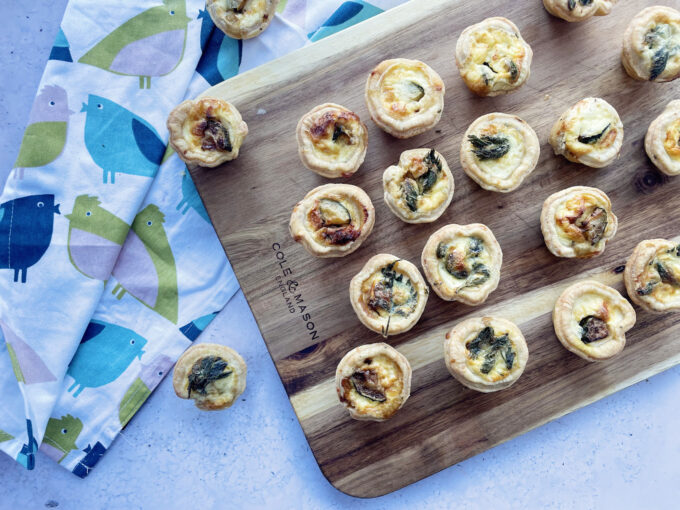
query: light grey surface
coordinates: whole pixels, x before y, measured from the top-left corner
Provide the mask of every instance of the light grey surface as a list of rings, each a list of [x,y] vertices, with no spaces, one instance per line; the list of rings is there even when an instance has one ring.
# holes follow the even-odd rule
[[[39,453],[36,470],[28,472],[0,453],[0,510],[31,510],[57,504],[59,509],[121,509],[192,508],[209,509],[242,508],[370,508],[375,509],[426,508],[677,508],[680,495],[680,433],[680,366],[668,371],[390,495],[372,500],[360,500],[343,495],[328,484],[316,464],[243,297],[239,292],[199,340],[226,343],[237,349],[248,362],[248,387],[241,400],[226,412],[204,413],[174,395],[170,379],[164,380],[88,478],[82,481]],[[0,141],[0,181],[15,159],[35,91],[66,1],[35,0],[30,4],[0,1],[0,15],[3,22],[0,39],[2,137]]]

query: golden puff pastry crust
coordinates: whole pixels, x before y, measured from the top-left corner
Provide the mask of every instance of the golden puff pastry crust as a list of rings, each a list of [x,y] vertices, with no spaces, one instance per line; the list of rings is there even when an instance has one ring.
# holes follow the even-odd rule
[[[449,301],[459,301],[468,305],[477,305],[483,303],[498,286],[502,261],[502,250],[491,230],[483,224],[460,225],[450,224],[441,228],[430,236],[421,254],[421,263],[427,280],[440,298]]]
[[[480,96],[495,96],[512,92],[522,86],[529,77],[533,52],[528,43],[523,39],[517,26],[508,19],[501,17],[492,17],[466,28],[461,34],[457,41],[455,53],[456,63],[463,80],[470,90]]]
[[[237,352],[230,348],[220,344],[202,343],[189,347],[177,361],[173,374],[173,387],[178,397],[186,399],[193,399],[196,406],[202,410],[218,410],[230,407],[245,389],[247,368],[244,360]]]
[[[523,374],[528,358],[528,349],[526,341],[519,328],[513,323],[505,319],[494,317],[469,318],[454,326],[446,335],[444,343],[444,358],[447,368],[453,377],[469,388],[486,393],[500,390],[511,386]]]
[[[624,133],[623,125],[617,112],[609,103],[599,98],[585,98],[566,110],[553,126],[549,137],[549,141],[556,155],[562,155],[570,161],[583,164],[595,168],[602,168],[613,162],[619,155],[622,145]]]
[[[634,303],[651,312],[661,312],[680,311],[680,245],[664,239],[654,239],[641,241],[635,248],[628,260],[624,272],[624,281],[628,295]]]
[[[248,39],[260,35],[269,25],[275,15],[279,0],[206,0],[206,7],[215,25],[227,35],[236,39]]]
[[[623,350],[626,341],[625,333],[633,327],[636,321],[636,315],[632,306],[617,290],[593,280],[587,280],[570,285],[558,298],[553,311],[553,324],[558,339],[566,349],[589,361],[601,361],[611,358]]]
[[[669,103],[664,111],[649,126],[645,139],[645,147],[647,154],[656,167],[662,172],[670,176],[680,175],[680,100],[674,100]]]
[[[625,69],[632,78],[642,81],[666,82],[674,80],[680,76],[680,11],[664,6],[653,6],[642,10],[633,19],[628,26],[624,34],[622,57],[622,62]]]
[[[543,205],[541,216],[541,228],[546,245],[555,256],[570,258],[588,258],[596,256],[603,252],[606,244],[616,233],[619,221],[612,211],[612,205],[608,196],[602,191],[596,188],[581,186],[574,186],[553,194],[546,199]]]
[[[398,165],[389,166],[383,174],[383,180],[384,200],[389,209],[399,218],[408,223],[427,223],[432,222],[439,218],[450,204],[454,191],[454,180],[448,165],[444,157],[433,149],[421,148],[406,151],[401,154]]]
[[[422,276],[414,264],[390,254],[378,254],[369,259],[359,273],[352,278],[349,289],[351,304],[359,320],[368,328],[386,337],[408,331],[416,324],[423,312],[427,301],[429,290]]]
[[[238,157],[240,148],[248,132],[247,124],[243,121],[239,112],[233,105],[223,100],[214,98],[204,98],[193,100],[186,100],[171,111],[167,120],[167,125],[170,135],[169,141],[171,145],[181,159],[187,163],[199,165],[205,167],[214,167]]]
[[[435,126],[440,120],[444,105],[445,86],[439,75],[430,67],[421,61],[398,58],[383,61],[372,70],[367,80],[365,91],[365,99],[371,118],[383,130],[393,136],[404,139],[420,134]]]
[[[510,192],[518,188],[526,177],[535,169],[540,153],[540,144],[535,131],[523,120],[517,116],[500,113],[491,113],[478,118],[470,125],[463,138],[460,153],[461,164],[465,173],[487,191]]]
[[[609,14],[618,0],[542,0],[547,11],[551,14],[570,22],[580,22],[595,16],[603,16]]]
[[[326,184],[313,189],[294,207],[289,224],[290,233],[295,241],[301,243],[310,254],[321,258],[345,256],[355,251],[372,231],[375,220],[374,207],[368,195],[359,187],[347,184]]]
[[[351,418],[359,420],[384,421],[392,417],[404,404],[410,395],[412,369],[407,359],[395,349],[386,343],[374,343],[357,347],[348,352],[339,363],[336,372],[336,390],[341,403],[349,411]]]
[[[368,132],[366,127],[361,121],[358,115],[344,107],[333,103],[326,103],[316,107],[304,115],[298,123],[296,133],[299,155],[304,166],[320,175],[330,178],[343,177],[348,177],[355,173],[364,161],[368,144]]]

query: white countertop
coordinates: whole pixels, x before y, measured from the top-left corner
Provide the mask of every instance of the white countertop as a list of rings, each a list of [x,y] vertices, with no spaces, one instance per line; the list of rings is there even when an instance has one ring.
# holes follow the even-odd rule
[[[29,510],[48,507],[71,509],[199,508],[203,510],[234,508],[454,508],[494,507],[499,508],[677,508],[680,491],[680,367],[674,368],[389,495],[371,500],[354,499],[337,491],[324,478],[316,464],[242,294],[238,293],[199,340],[230,344],[242,354],[248,363],[248,386],[240,401],[226,412],[204,413],[174,395],[170,379],[165,379],[86,479],[81,480],[39,453],[36,470],[29,472],[0,453],[0,510]],[[38,83],[67,0],[34,0],[31,4],[0,1],[0,67],[3,71],[0,83],[0,116],[3,136],[0,140],[0,184],[14,161]]]

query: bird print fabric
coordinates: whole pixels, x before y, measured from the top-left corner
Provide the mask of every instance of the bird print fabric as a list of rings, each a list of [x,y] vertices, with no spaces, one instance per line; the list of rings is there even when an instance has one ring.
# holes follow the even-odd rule
[[[402,0],[377,0],[369,2],[282,0],[269,29],[255,40],[234,41],[215,28],[205,10],[205,0],[122,0],[118,2],[70,0],[47,63],[12,172],[0,197],[0,364],[4,377],[0,377],[0,449],[28,469],[51,459],[81,478],[87,476],[188,346],[195,342],[239,287],[186,166],[167,145],[166,117],[175,104],[204,92],[208,87],[308,43],[337,30]],[[346,7],[334,14],[345,3],[353,4],[354,14]]]

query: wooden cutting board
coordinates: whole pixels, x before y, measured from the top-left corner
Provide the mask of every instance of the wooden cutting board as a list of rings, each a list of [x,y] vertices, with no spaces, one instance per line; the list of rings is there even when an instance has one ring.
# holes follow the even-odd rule
[[[680,362],[680,314],[654,315],[641,311],[623,354],[605,363],[591,364],[566,351],[555,339],[550,312],[559,293],[570,284],[589,276],[623,291],[621,269],[635,245],[642,239],[664,237],[680,241],[680,177],[671,180],[658,172],[646,158],[643,141],[648,125],[678,93],[678,84],[637,83],[626,75],[619,61],[623,29],[638,10],[657,3],[653,0],[618,3],[611,15],[571,25],[548,15],[539,1],[414,0],[356,26],[216,86],[204,94],[228,99],[238,107],[251,130],[238,159],[218,169],[192,169],[191,173],[254,314],[317,461],[328,480],[342,492],[361,497],[379,496],[404,486],[661,371]],[[504,253],[500,285],[483,306],[473,307],[442,301],[432,292],[421,320],[410,332],[389,338],[389,342],[407,356],[413,368],[412,394],[403,409],[385,423],[352,421],[338,402],[333,381],[337,361],[352,347],[383,340],[360,324],[349,303],[348,283],[371,255],[387,251],[418,264],[427,236],[445,224],[483,222],[494,231]],[[288,222],[292,208],[310,189],[330,181],[303,168],[296,151],[295,128],[299,118],[317,104],[336,101],[357,112],[369,127],[369,150],[364,164],[356,175],[344,181],[362,187],[374,202],[377,220],[372,234],[355,254],[339,259],[315,259],[289,237]],[[491,314],[515,320],[527,338],[530,354],[526,371],[513,387],[494,394],[481,394],[461,386],[444,367],[442,341],[447,330],[464,318]],[[383,133],[371,122],[362,96],[367,75],[380,60],[398,57],[421,59],[438,71],[446,85],[444,115],[435,129],[403,142]],[[530,123],[541,139],[541,156],[537,168],[517,191],[507,194],[484,191],[466,176],[459,165],[459,148],[465,129],[477,116],[495,111],[517,114]],[[454,63],[455,40],[466,26],[499,14],[515,22],[534,51],[531,77],[521,90],[502,98],[473,97],[461,80]],[[558,259],[544,245],[538,218],[545,197],[574,184],[601,187],[611,198],[620,221],[618,233],[603,255],[590,260]],[[382,170],[397,161],[402,150],[433,146],[446,157],[455,177],[455,193],[450,207],[437,222],[427,225],[407,225],[396,218],[382,202]],[[620,159],[605,169],[591,169],[554,156],[547,140],[551,125],[568,106],[587,96],[603,97],[617,109],[626,128]]]

